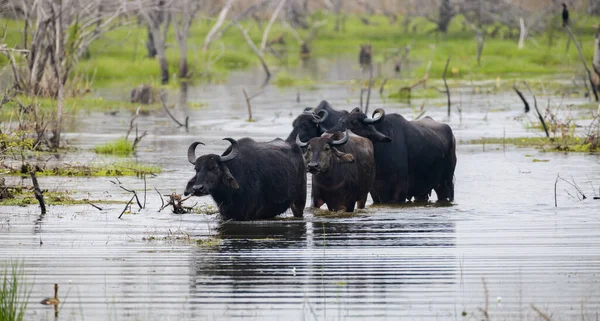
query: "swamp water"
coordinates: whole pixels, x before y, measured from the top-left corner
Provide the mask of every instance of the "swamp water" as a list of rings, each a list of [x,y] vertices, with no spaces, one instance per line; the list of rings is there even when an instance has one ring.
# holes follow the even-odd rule
[[[220,153],[229,145],[221,138],[249,136],[261,141],[289,135],[293,119],[307,106],[315,106],[325,98],[336,108],[350,109],[358,105],[358,90],[342,85],[319,86],[315,89],[269,87],[252,101],[255,122],[246,122],[246,107],[241,87],[263,76],[252,72],[232,77],[229,84],[189,87],[188,102],[203,107],[174,109],[175,117],[190,116],[190,132],[175,126],[162,110],[138,117],[138,127],[151,133],[139,144],[138,161],[162,166],[163,173],[147,179],[146,208],[118,218],[124,204],[101,204],[102,212],[88,205],[50,206],[48,214],[40,218],[38,206],[0,208],[0,257],[3,261],[24,260],[26,279],[33,283],[27,320],[228,320],[233,319],[256,320],[482,320],[486,310],[492,320],[539,320],[533,306],[554,320],[595,320],[600,310],[600,201],[592,199],[600,184],[599,155],[550,153],[499,145],[469,145],[460,143],[457,150],[456,199],[452,205],[369,206],[356,214],[331,214],[306,208],[304,219],[294,219],[289,211],[276,219],[252,222],[222,222],[214,215],[194,214],[174,215],[168,209],[158,212],[161,202],[153,187],[165,194],[182,191],[194,170],[185,157],[188,145],[197,139],[207,144],[198,148],[198,153]],[[512,92],[488,95],[454,94],[462,107],[462,117],[455,111],[449,121],[459,142],[489,137],[541,136],[538,130],[528,131],[522,121],[522,104]],[[98,144],[124,136],[132,113],[121,111],[115,115],[99,112],[85,112],[66,120],[68,144],[80,148],[81,153],[64,156],[63,161],[112,162],[89,151]],[[73,191],[74,198],[129,200],[131,195],[110,182],[114,178],[39,177],[41,188]],[[382,100],[376,92],[372,98],[371,109],[378,107],[413,118],[419,111],[398,102]],[[447,122],[445,99],[430,99],[424,103],[428,115]],[[554,184],[557,173],[578,183],[588,198],[580,202],[573,187],[559,181],[556,209],[554,205]],[[60,314],[55,318],[53,309],[39,304],[40,299],[51,295],[53,283],[59,283]],[[143,195],[144,181],[138,177],[119,178],[123,185]],[[210,197],[193,198],[188,203],[213,204]],[[127,93],[99,93],[126,98]],[[573,109],[572,114],[585,115],[589,111]],[[583,102],[575,98],[562,104]],[[301,103],[296,102],[297,92],[301,92]],[[417,109],[423,100],[412,102]],[[260,89],[249,87],[250,95]]]

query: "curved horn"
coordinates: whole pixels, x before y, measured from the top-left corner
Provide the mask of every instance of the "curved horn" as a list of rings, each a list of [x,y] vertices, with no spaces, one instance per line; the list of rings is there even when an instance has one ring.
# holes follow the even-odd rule
[[[239,155],[239,147],[238,143],[235,139],[231,138],[225,138],[222,140],[226,140],[230,142],[232,148],[229,154],[220,157],[219,161],[222,162],[226,162],[232,160]]]
[[[370,119],[366,118],[363,121],[363,122],[368,124],[372,124],[380,122],[384,118],[385,114],[385,112],[383,109],[379,108],[373,112],[372,117],[375,117]],[[379,114],[379,116],[375,118],[376,113],[377,114]]]
[[[309,114],[313,112],[313,108],[311,107],[306,107],[303,112],[304,113],[309,113]]]
[[[351,113],[358,112],[359,112],[359,113],[363,111],[358,107],[355,107],[351,112]]]
[[[191,144],[188,149],[188,161],[194,166],[197,158],[195,154],[195,150],[196,148],[199,144],[204,145],[205,145],[204,143],[200,142],[195,142]]]
[[[335,146],[339,145],[343,145],[344,144],[348,141],[349,137],[348,130],[344,131],[344,137],[342,139],[338,140],[334,140],[329,144]]]
[[[296,144],[300,147],[305,147],[309,144],[306,142],[302,142],[300,139],[299,134],[297,134],[296,139]]]
[[[317,123],[315,124],[319,124],[326,120],[329,114],[326,110],[319,110],[315,115],[319,117],[313,117],[313,122]]]

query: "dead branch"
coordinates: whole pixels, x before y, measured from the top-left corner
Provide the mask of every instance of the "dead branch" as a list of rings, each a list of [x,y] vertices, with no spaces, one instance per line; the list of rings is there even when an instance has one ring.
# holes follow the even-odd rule
[[[370,66],[369,71],[369,86],[367,92],[367,96],[365,110],[365,114],[368,113],[369,104],[372,86],[373,84],[373,66]]]
[[[485,282],[485,278],[482,278],[483,288],[484,288],[485,304],[483,309],[479,308],[479,310],[483,313],[485,321],[490,321],[489,314],[489,294],[486,281]]]
[[[167,105],[162,94],[158,96],[160,96],[161,103],[164,109],[172,120],[181,127],[185,127],[187,131],[188,128],[189,116],[186,116],[186,118],[185,123],[182,123],[177,120],[171,113],[169,110]]]
[[[584,57],[579,43],[575,38],[569,26],[565,24],[565,27],[570,37],[575,44],[579,54],[581,60],[584,67],[585,68],[588,75],[588,79],[592,88],[596,102],[600,101],[599,100],[599,97],[597,91],[596,86],[594,85],[592,73],[587,64]]]
[[[159,210],[159,212],[170,205],[173,206],[172,212],[175,214],[182,214],[189,213],[193,207],[189,207],[183,206],[183,202],[184,202],[193,196],[194,195],[191,195],[183,199],[181,194],[180,194],[173,193],[169,195],[169,202],[163,205]]]
[[[142,135],[138,135],[138,127],[136,124],[136,136],[132,144],[132,150],[134,153],[138,144],[142,139],[143,138],[148,134],[147,131],[144,131]],[[187,125],[187,122],[186,123]]]
[[[388,78],[384,78],[384,79],[381,84],[379,91],[381,97],[383,94],[384,88],[387,82]]]
[[[139,113],[141,106],[138,106],[134,115],[131,119],[130,121],[130,125],[128,131],[127,131],[125,139],[127,140],[129,135],[133,129],[134,122],[135,120],[139,115]]]
[[[126,205],[121,213],[118,217],[118,219],[121,219],[122,215],[125,213],[129,206],[132,202],[135,196],[135,194],[129,201]]]
[[[264,70],[266,75],[266,79],[264,85],[263,83],[263,87],[267,84],[271,77],[271,74],[262,54],[251,39],[250,38],[245,30],[238,24],[240,23],[236,23],[236,25],[242,34],[246,41],[260,61]]]
[[[34,193],[35,197],[39,203],[41,210],[41,214],[46,214],[46,208],[43,196],[43,191],[41,190],[36,177],[35,172],[34,170],[33,170],[29,172],[34,188]]]
[[[223,23],[234,1],[235,0],[228,0],[228,1],[223,8],[219,14],[217,21],[206,36],[205,39],[203,47],[203,52],[206,52],[208,50],[210,43],[213,39],[215,35]]]
[[[97,209],[101,211],[104,210],[98,206],[94,204],[89,201],[87,201],[88,204]]]
[[[247,106],[248,114],[248,121],[252,121],[253,120],[252,116],[252,112],[251,99],[252,99],[263,93],[264,91],[261,90],[261,91],[249,97],[245,88],[242,88],[243,94],[244,94]]]
[[[559,177],[560,177],[558,173],[557,176],[557,177],[555,181],[554,188],[554,193],[555,207],[557,207],[557,186]]]
[[[537,100],[535,95],[531,89],[526,81],[523,81],[526,86],[532,95],[534,100],[534,107],[538,116],[538,118],[542,124],[547,137],[548,138],[550,138],[548,129],[543,116],[542,116],[540,112],[537,104]]]
[[[155,188],[153,189],[156,191],[159,196],[161,200],[161,208],[165,207],[164,206],[164,200],[160,192]]]
[[[524,96],[520,90],[516,87],[516,82],[514,85],[513,83],[513,88],[516,92],[517,94],[521,99],[524,104],[525,108],[525,113],[527,113],[530,111],[530,107],[529,104]]]
[[[537,308],[535,305],[531,304],[531,308],[542,318],[546,321],[553,321],[550,317]]]
[[[281,0],[280,2],[274,11],[266,28],[263,34],[260,50],[263,54],[267,43],[267,40],[270,29],[277,17],[279,13],[286,1],[287,0]]]
[[[451,112],[451,100],[450,93],[446,78],[447,72],[447,71],[451,57],[451,54],[447,59],[443,74],[442,76],[444,83],[446,89],[445,92],[447,96],[447,110],[448,118],[450,118]]]

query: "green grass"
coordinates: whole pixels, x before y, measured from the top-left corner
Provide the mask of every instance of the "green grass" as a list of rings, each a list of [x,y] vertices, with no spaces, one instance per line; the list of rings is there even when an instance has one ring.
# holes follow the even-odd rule
[[[78,199],[73,198],[70,192],[66,191],[45,191],[43,194],[46,205],[83,205],[91,203],[96,204],[123,204],[127,203],[126,201],[114,200],[100,200]],[[32,191],[27,190],[23,188],[12,189],[12,197],[8,198],[0,199],[0,206],[26,206],[39,204]]]
[[[103,163],[95,163],[83,165],[81,164],[62,164],[62,165],[49,168],[43,168],[35,174],[39,176],[60,176],[83,177],[96,177],[119,176],[131,176],[154,175],[161,172],[162,168],[157,166],[144,164],[132,161],[122,161],[109,164]],[[8,173],[10,175],[28,175],[29,168],[13,168],[7,167]]]
[[[432,33],[436,26],[423,18],[414,18],[406,32],[399,22],[391,26],[385,16],[370,16],[371,24],[365,26],[357,15],[349,15],[343,32],[334,32],[335,19],[333,15],[316,12],[311,18],[312,22],[326,19],[327,23],[319,29],[318,35],[311,45],[311,57],[335,57],[342,52],[356,57],[361,44],[370,43],[373,47],[373,60],[375,64],[383,61],[385,53],[407,45],[413,45],[408,57],[412,64],[416,63],[417,67],[409,71],[408,77],[412,79],[423,78],[431,52],[430,45],[434,44],[436,48],[431,65],[430,78],[439,78],[442,74],[447,56],[451,55],[449,79],[487,79],[499,77],[503,79],[530,78],[560,74],[573,74],[575,70],[582,70],[575,46],[571,44],[569,51],[565,52],[568,35],[560,26],[559,16],[552,21],[553,30],[549,29],[544,34],[534,34],[537,43],[528,40],[523,49],[517,50],[517,35],[509,36],[508,29],[502,28],[495,38],[487,36],[480,67],[476,60],[476,45],[473,32],[464,28],[459,15],[451,23],[447,34]],[[82,59],[75,70],[80,79],[87,80],[92,86],[107,87],[134,86],[141,83],[158,84],[159,76],[157,60],[147,58],[145,46],[146,29],[132,20],[132,24],[109,32],[91,45],[89,58]],[[222,56],[210,68],[211,75],[226,74],[230,71],[257,65],[259,62],[236,28],[230,28],[221,39],[213,42],[208,53],[203,53],[201,49],[205,37],[213,24],[204,19],[197,19],[191,27],[188,43],[188,53],[190,68],[195,76],[207,72],[207,59]],[[286,51],[283,64],[296,65],[299,60],[299,44],[292,35],[281,23],[276,22],[271,29],[270,38],[285,34],[286,45],[277,45],[277,49]],[[593,54],[595,28],[589,23],[573,26],[574,33],[581,39],[585,57],[590,58]],[[166,54],[171,75],[176,74],[178,69],[179,51],[173,28],[169,28],[168,46]],[[7,45],[12,46],[21,43],[22,21],[8,20]],[[259,43],[263,33],[254,21],[248,20],[241,23],[255,43]],[[282,63],[268,52],[265,57],[271,67]],[[307,37],[309,30],[297,30],[303,38]],[[574,13],[580,21],[587,21],[584,16]],[[0,65],[6,64],[6,57],[0,57]],[[555,37],[550,44],[550,34]],[[287,82],[280,80],[281,86]]]
[[[95,147],[95,152],[99,154],[103,154],[123,156],[130,156],[133,152],[132,144],[125,138],[120,138],[116,140]]]
[[[24,268],[23,263],[17,262],[13,262],[9,266],[5,266],[2,276],[2,285],[0,289],[0,321],[20,321],[25,320],[25,315],[31,291],[31,287],[26,284],[25,281]]]
[[[481,145],[483,144],[504,145],[513,145],[519,147],[531,147],[540,149],[544,151],[556,151],[579,152],[600,152],[600,148],[593,148],[591,143],[587,143],[584,139],[577,137],[570,136],[565,138],[557,138],[551,139],[544,137],[529,137],[507,138],[485,138],[467,141],[461,143]]]

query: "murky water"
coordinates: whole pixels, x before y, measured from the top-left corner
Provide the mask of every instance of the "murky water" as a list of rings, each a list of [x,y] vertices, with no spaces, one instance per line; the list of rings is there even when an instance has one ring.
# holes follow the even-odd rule
[[[175,215],[166,210],[158,212],[161,202],[155,191],[148,190],[146,209],[119,218],[123,204],[104,205],[101,212],[89,206],[54,206],[41,218],[37,206],[0,208],[0,258],[24,260],[28,279],[35,284],[31,293],[29,315],[32,320],[55,319],[53,310],[38,303],[41,298],[52,295],[52,283],[59,283],[62,303],[58,320],[221,320],[238,319],[261,320],[384,320],[483,319],[483,309],[495,320],[538,320],[532,305],[555,320],[595,320],[600,310],[600,200],[593,200],[600,184],[599,155],[547,153],[504,146],[459,145],[456,175],[456,200],[450,207],[433,204],[395,207],[370,207],[353,215],[331,215],[306,208],[304,219],[294,219],[290,213],[268,221],[221,223],[215,215]],[[251,93],[259,90],[250,81],[263,75],[250,73],[233,76],[230,85],[205,85],[189,89],[188,101],[208,104],[200,108],[177,107],[174,112],[178,118],[190,117],[190,131],[176,127],[162,111],[138,117],[139,128],[151,132],[140,144],[137,160],[162,166],[165,172],[147,179],[147,188],[156,188],[164,194],[182,191],[194,168],[186,160],[187,146],[197,139],[207,144],[201,152],[220,153],[229,145],[221,138],[251,136],[260,141],[288,135],[293,118],[306,106],[314,106],[324,98],[340,109],[358,105],[358,91],[350,86],[337,85],[319,86],[316,90],[268,88],[252,101],[255,122],[246,122],[246,107],[241,88],[246,85]],[[424,100],[428,115],[451,124],[459,141],[487,137],[513,137],[541,135],[540,131],[528,131],[522,120],[522,104],[513,93],[490,95],[456,94],[463,114],[455,112],[448,121],[443,100]],[[87,151],[97,144],[125,135],[131,114],[122,111],[113,116],[102,113],[84,113],[69,121],[68,141],[83,151],[64,160],[110,162]],[[111,178],[39,178],[43,188],[74,191],[77,198],[129,200],[130,196],[110,182]],[[415,107],[382,99],[375,93],[372,105],[413,118],[423,101],[412,102]],[[562,181],[557,186],[558,207],[554,207],[554,184],[557,173],[579,185],[588,198],[578,201],[575,189]],[[143,191],[144,180],[130,177],[120,179],[125,187]],[[212,205],[208,196],[193,200]],[[572,98],[562,104],[582,102]],[[295,102],[300,91],[301,103]]]

